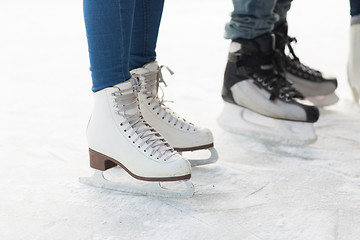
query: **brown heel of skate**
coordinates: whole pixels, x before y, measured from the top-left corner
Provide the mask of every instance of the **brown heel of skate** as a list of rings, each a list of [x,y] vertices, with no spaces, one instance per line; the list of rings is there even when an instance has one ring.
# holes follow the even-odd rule
[[[106,170],[114,167],[118,165],[117,164],[110,160],[110,158],[105,155],[102,154],[91,149],[89,149],[90,165],[93,168],[101,171],[105,171]]]

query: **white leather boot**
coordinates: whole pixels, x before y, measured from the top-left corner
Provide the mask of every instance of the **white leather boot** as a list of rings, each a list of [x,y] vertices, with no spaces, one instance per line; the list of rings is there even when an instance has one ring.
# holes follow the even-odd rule
[[[360,97],[360,16],[356,16],[351,19],[350,39],[350,44],[348,64],[348,78],[355,102],[359,103]]]
[[[185,181],[186,189],[178,191],[163,187],[159,182],[170,182],[184,180],[189,180],[191,176],[191,168],[189,162],[174,150],[143,118],[140,112],[137,95],[140,86],[137,78],[131,78],[130,80],[104,89],[94,93],[94,105],[93,112],[88,125],[87,132],[87,136],[90,154],[90,163],[91,167],[96,169],[93,178],[80,178],[80,182],[98,187],[131,193],[169,197],[191,197],[194,193],[194,187],[190,181]],[[135,185],[130,182],[113,182],[108,180],[104,175],[105,170],[117,170],[116,166],[120,166],[133,177],[138,180],[149,181],[146,184],[137,182]]]
[[[137,94],[139,86],[138,81],[135,77],[127,81],[94,93],[94,106],[92,115],[87,128],[87,136],[90,154],[90,163],[91,167],[101,171],[104,171],[118,165],[125,170],[133,177],[140,180],[149,181],[173,181],[186,180],[191,177],[191,170],[189,162],[171,148],[167,142],[154,130],[144,121],[139,109]],[[99,184],[83,179],[83,182],[96,186],[114,189],[114,187],[103,186],[106,181],[99,179],[101,183]],[[150,195],[159,195],[152,192]]]
[[[161,134],[172,147],[179,152],[188,151],[192,151],[204,149],[209,149],[211,153],[210,157],[206,159],[189,159],[192,166],[207,164],[217,161],[217,154],[214,148],[212,132],[209,129],[196,126],[182,118],[164,104],[162,99],[158,98],[158,93],[159,83],[164,81],[162,78],[161,69],[163,66],[159,67],[158,63],[155,61],[144,65],[143,67],[132,70],[131,73],[138,75],[141,82],[141,90],[139,94],[140,108],[145,120],[157,131]],[[170,73],[173,72],[169,69]]]

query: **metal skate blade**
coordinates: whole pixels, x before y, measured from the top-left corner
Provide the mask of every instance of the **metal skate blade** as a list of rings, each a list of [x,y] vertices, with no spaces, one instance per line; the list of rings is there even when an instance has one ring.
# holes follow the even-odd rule
[[[160,197],[175,198],[191,198],[194,194],[195,190],[193,185],[190,180],[185,181],[163,182],[152,182],[142,181],[135,179],[131,177],[124,171],[120,168],[116,167],[103,172],[96,169],[92,177],[85,177],[79,178],[80,182],[91,186],[127,193],[141,195]]]
[[[199,166],[214,163],[218,161],[218,154],[215,148],[212,147],[212,148],[205,149],[192,151],[188,151],[178,152],[190,161],[191,167]]]
[[[271,118],[262,115],[235,104],[225,103],[224,109],[218,119],[219,125],[224,129],[230,132],[273,142],[295,145],[300,145],[309,144],[316,141],[317,137],[312,123],[289,121]]]
[[[339,100],[338,96],[334,93],[331,94],[323,96],[307,97],[307,101],[308,100],[314,104],[315,106],[319,107],[323,107],[331,105],[336,104]]]

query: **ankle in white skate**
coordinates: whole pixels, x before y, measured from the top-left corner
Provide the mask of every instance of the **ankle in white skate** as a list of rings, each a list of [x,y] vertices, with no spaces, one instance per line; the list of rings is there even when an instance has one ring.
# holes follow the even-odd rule
[[[148,182],[157,182],[188,181],[191,176],[191,168],[189,162],[175,151],[143,118],[140,112],[137,94],[140,87],[138,79],[134,77],[127,81],[104,89],[94,93],[94,105],[93,112],[88,125],[87,134],[90,156],[90,163],[91,167],[97,169],[93,179],[83,178],[80,181],[94,186],[117,190],[126,192],[169,197],[177,197],[181,196],[188,197],[194,193],[194,189],[191,183],[186,183],[187,189],[183,192],[172,191],[163,189],[159,183],[156,183],[157,189],[152,188],[155,185],[150,183],[151,187],[137,188],[132,189],[125,183],[111,183],[104,178],[103,172],[116,166],[119,166],[136,179]]]
[[[206,149],[210,151],[211,155],[209,158],[201,159],[189,159],[192,166],[202,165],[212,163],[217,161],[218,157],[216,150],[214,149],[213,138],[211,131],[205,128],[201,128],[185,120],[164,104],[163,98],[159,98],[158,93],[160,83],[163,82],[167,86],[162,76],[161,69],[164,67],[168,69],[171,74],[174,74],[167,66],[159,66],[156,61],[153,62],[143,65],[143,67],[132,70],[131,73],[136,74],[139,76],[141,83],[141,90],[139,96],[140,104],[140,108],[145,120],[160,133],[173,148],[179,152],[190,151],[194,151]]]

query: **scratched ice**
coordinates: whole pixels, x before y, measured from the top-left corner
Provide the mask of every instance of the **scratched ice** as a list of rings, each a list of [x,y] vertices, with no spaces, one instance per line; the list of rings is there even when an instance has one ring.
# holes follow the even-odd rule
[[[358,240],[360,235],[360,108],[351,102],[346,76],[346,64],[349,25],[348,2],[335,0],[295,1],[289,14],[290,33],[298,38],[297,55],[308,65],[337,75],[339,80],[338,96],[342,99],[337,105],[324,109],[316,126],[318,142],[304,147],[271,144],[225,132],[215,122],[223,107],[220,93],[229,42],[222,38],[224,25],[231,10],[231,1],[201,0],[166,1],[158,45],[158,61],[169,66],[176,72],[174,76],[165,75],[169,87],[165,89],[165,99],[175,100],[168,105],[189,120],[212,129],[220,159],[215,165],[193,168],[192,180],[197,191],[192,199],[169,199],[131,195],[88,187],[78,182],[78,177],[92,175],[88,162],[85,129],[92,105],[91,84],[81,1],[18,0],[0,2],[0,76],[1,82],[0,107],[0,239],[12,240],[83,239],[106,240],[129,239],[231,239],[254,240],[326,240],[331,239]]]

